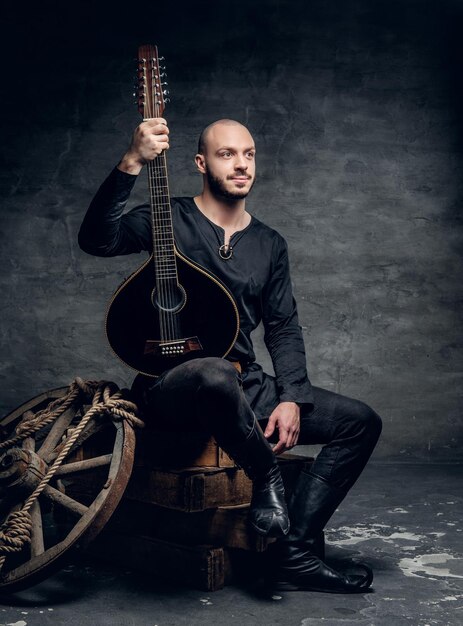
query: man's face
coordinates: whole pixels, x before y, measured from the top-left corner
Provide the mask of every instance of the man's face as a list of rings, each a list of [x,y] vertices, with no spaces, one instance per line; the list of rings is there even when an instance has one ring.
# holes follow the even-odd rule
[[[244,126],[236,125],[217,124],[208,131],[206,149],[203,158],[203,172],[207,179],[211,192],[218,197],[234,200],[245,198],[252,188],[255,178],[255,146],[251,134]]]

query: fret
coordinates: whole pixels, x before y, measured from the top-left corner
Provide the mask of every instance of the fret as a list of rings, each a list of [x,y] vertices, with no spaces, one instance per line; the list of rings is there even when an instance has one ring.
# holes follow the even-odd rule
[[[170,235],[172,231],[172,227],[171,229],[172,224],[167,223],[154,220],[153,226],[153,230],[159,231],[164,233],[168,235]]]
[[[159,250],[161,245],[163,245],[167,248],[172,248],[174,243],[174,239],[171,231],[164,232],[160,229],[155,228],[153,231],[153,235],[155,235],[157,240],[157,244],[155,245],[155,249]]]
[[[157,216],[162,217],[166,217],[171,215],[171,209],[169,205],[169,208],[159,208],[153,207],[153,219]]]
[[[166,164],[158,164],[156,167],[156,164],[152,162],[149,165],[149,169],[151,176],[156,176],[164,178],[168,179],[167,178]]]
[[[158,174],[156,175],[150,174],[149,177],[149,181],[153,184],[153,188],[158,187],[164,188],[164,189],[168,190],[168,179],[167,175]]]
[[[153,255],[156,279],[167,281],[178,280],[176,258],[174,251],[174,243],[172,219],[167,172],[166,156],[163,152],[156,160],[148,163],[148,177],[152,218]]]

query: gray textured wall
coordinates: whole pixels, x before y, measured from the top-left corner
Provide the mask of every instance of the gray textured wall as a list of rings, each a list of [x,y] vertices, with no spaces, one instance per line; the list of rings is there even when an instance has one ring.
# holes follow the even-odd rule
[[[76,235],[84,212],[97,187],[122,154],[138,118],[131,94],[137,44],[156,42],[167,60],[172,101],[167,113],[171,129],[170,171],[172,194],[195,194],[201,185],[192,163],[198,131],[212,120],[226,116],[247,122],[257,141],[259,180],[249,200],[249,210],[287,237],[291,252],[292,276],[307,347],[309,371],[314,384],[365,400],[383,416],[385,427],[375,458],[461,461],[461,348],[459,307],[462,297],[461,277],[462,129],[462,46],[463,3],[444,1],[330,1],[251,0],[247,3],[207,2],[180,4],[114,14],[81,2],[65,16],[66,7],[46,2],[28,12],[10,7],[6,22],[2,95],[2,210],[0,260],[2,299],[1,413],[46,389],[66,384],[75,377],[109,378],[126,385],[133,375],[112,356],[103,336],[103,316],[109,297],[122,278],[142,262],[142,257],[103,259],[86,256],[77,246]],[[146,199],[144,177],[137,182],[134,202]],[[257,332],[258,356],[269,370],[270,364]]]

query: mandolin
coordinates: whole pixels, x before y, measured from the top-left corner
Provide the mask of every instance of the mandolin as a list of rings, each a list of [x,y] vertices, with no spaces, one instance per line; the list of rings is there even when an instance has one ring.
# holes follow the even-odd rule
[[[193,358],[214,356],[225,357],[233,347],[239,331],[239,314],[234,298],[225,285],[209,271],[191,260],[176,248],[169,191],[166,155],[164,151],[147,165],[152,224],[153,251],[148,260],[122,283],[111,298],[106,315],[106,333],[111,348],[124,363],[144,375],[156,377],[166,370]],[[163,116],[167,99],[163,81],[165,68],[161,66],[156,46],[144,45],[138,49],[138,108],[144,120]]]

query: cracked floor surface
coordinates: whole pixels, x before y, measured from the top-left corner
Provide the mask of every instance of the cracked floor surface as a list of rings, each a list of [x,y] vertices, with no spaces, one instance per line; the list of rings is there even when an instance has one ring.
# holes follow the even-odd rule
[[[317,593],[290,593],[268,598],[260,594],[258,585],[232,585],[212,594],[160,582],[132,571],[101,565],[90,560],[68,565],[63,571],[36,587],[4,600],[0,608],[0,625],[19,626],[85,625],[100,626],[192,626],[208,624],[235,625],[333,626],[354,624],[358,626],[458,626],[463,624],[463,514],[462,466],[448,465],[369,465],[327,527],[327,558],[335,563],[352,558],[365,560],[375,571],[374,592],[358,595],[340,595]]]

